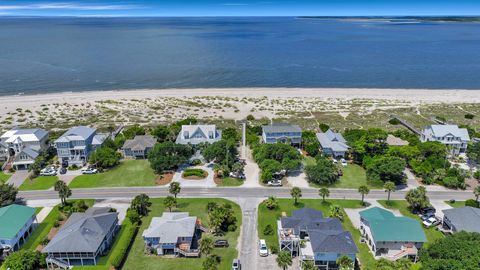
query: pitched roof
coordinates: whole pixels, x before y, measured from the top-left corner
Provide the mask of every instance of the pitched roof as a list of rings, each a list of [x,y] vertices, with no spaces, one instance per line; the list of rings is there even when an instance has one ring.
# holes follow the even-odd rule
[[[110,208],[96,208],[94,207],[89,209],[84,213],[73,213],[51,241],[47,245],[42,252],[46,253],[61,252],[96,252],[102,243],[107,234],[118,221],[118,213],[114,212],[109,212]]]
[[[340,221],[336,218],[324,218],[322,212],[309,208],[303,208],[292,212],[292,217],[282,217],[280,221],[283,228],[291,228],[294,230],[294,234],[299,235],[301,231],[305,231],[308,235],[314,252],[324,252],[348,254],[357,253],[358,250],[351,236],[350,232],[344,230]]]
[[[35,129],[13,129],[6,132],[0,137],[2,140],[8,143],[14,142],[19,140],[25,142],[31,142],[38,141],[42,140],[45,136],[48,136],[48,132],[46,130],[38,128],[33,128]]]
[[[151,222],[148,228],[144,231],[142,235],[143,237],[152,238],[152,237],[159,238],[160,243],[176,243],[179,236],[180,237],[192,237],[195,231],[197,218],[195,217],[190,217],[188,212],[183,212],[164,212],[161,217],[154,217]]]
[[[468,132],[468,130],[464,128],[460,128],[456,125],[431,125],[430,127],[432,132],[435,137],[443,137],[449,134],[453,135],[455,137],[459,137],[463,140],[465,141],[469,141],[470,140]]]
[[[79,127],[75,127],[71,128],[55,141],[55,143],[60,142],[68,142],[78,140],[85,140],[90,137],[90,136],[96,132],[96,129],[87,127],[85,126],[77,126]]]
[[[107,139],[108,135],[106,134],[97,134],[93,137],[92,142],[92,144],[95,145],[102,145],[105,140]]]
[[[262,127],[263,132],[268,133],[276,133],[293,132],[298,133],[303,131],[301,129],[298,125],[294,125],[286,123],[274,123],[270,125],[266,125]]]
[[[467,206],[468,207],[456,208],[442,210],[446,218],[450,221],[457,231],[477,232],[480,233],[480,209]]]
[[[386,141],[387,144],[391,146],[404,146],[409,145],[409,142],[400,138],[397,137],[391,134],[388,134]]]
[[[125,149],[140,150],[144,150],[148,147],[152,147],[156,144],[156,140],[153,136],[147,135],[136,135],[134,139],[126,140],[122,148]]]
[[[195,125],[182,125],[182,128],[176,139],[176,143],[182,144],[186,144],[188,143],[192,144],[196,144],[204,142],[213,142],[219,140],[221,137],[221,131],[217,130],[215,125],[202,125],[199,124]],[[214,134],[212,139],[209,138],[209,134]]]
[[[401,241],[422,242],[426,242],[426,236],[420,224],[414,219],[407,217],[397,217],[391,212],[379,207],[373,207],[362,211],[360,213],[361,218],[367,221],[375,241]]]
[[[327,132],[323,133],[317,133],[316,135],[319,142],[322,148],[328,148],[333,150],[331,151],[339,152],[343,152],[348,151],[349,147],[346,141],[340,133],[336,133],[329,129]]]
[[[36,210],[35,208],[14,204],[8,206],[0,208],[0,238],[11,239],[15,238],[16,235],[35,214]]]
[[[21,154],[22,152],[26,154],[33,159],[36,159],[34,158],[38,157],[39,153],[36,151],[28,147],[26,147],[22,149]]]

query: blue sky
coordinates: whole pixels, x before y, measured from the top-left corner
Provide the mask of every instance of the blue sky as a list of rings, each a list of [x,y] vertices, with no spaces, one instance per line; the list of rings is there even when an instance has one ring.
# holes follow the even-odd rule
[[[328,16],[367,16],[372,15],[376,16],[401,15],[480,15],[480,0],[155,0],[138,0],[134,1],[124,0],[66,0],[62,1],[54,0],[47,1],[38,0],[34,1],[22,0],[0,0],[0,16],[292,16],[305,15]]]

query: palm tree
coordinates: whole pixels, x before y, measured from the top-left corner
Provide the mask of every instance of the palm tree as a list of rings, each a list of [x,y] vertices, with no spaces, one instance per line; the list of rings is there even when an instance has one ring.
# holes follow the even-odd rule
[[[330,217],[338,218],[341,221],[343,221],[344,216],[343,213],[342,208],[338,205],[334,205],[330,206]]]
[[[354,265],[353,260],[349,257],[345,255],[339,257],[336,262],[339,270],[348,270],[353,269]]]
[[[66,206],[66,199],[72,195],[71,189],[65,184],[65,182],[59,180],[55,183],[54,188],[55,189],[53,190],[58,191],[61,201],[62,205]]]
[[[278,266],[284,270],[288,268],[288,267],[292,265],[292,258],[290,253],[286,251],[281,251],[278,255],[276,259]]]
[[[174,195],[175,199],[177,198],[177,194],[180,193],[181,189],[180,183],[176,182],[172,182],[169,187],[169,193],[173,195]]]
[[[278,207],[278,203],[275,197],[271,196],[270,196],[265,200],[264,201],[265,205],[268,209],[272,210],[277,208]]]
[[[313,261],[305,261],[302,265],[302,270],[316,270],[318,269],[315,265]]]
[[[203,270],[216,270],[218,269],[218,265],[220,261],[220,258],[216,255],[210,255],[204,260],[202,264],[203,266]]]
[[[358,192],[362,195],[362,204],[364,204],[364,199],[365,195],[367,195],[370,191],[370,190],[367,185],[363,185],[358,188]]]
[[[202,237],[199,242],[201,254],[209,255],[213,250],[214,246],[214,242],[212,238],[210,237],[205,237]]]
[[[325,198],[330,196],[330,192],[328,188],[324,187],[319,189],[319,194],[322,198],[323,202],[325,202]]]
[[[475,191],[473,191],[477,202],[478,202],[480,195],[480,186],[478,186],[473,190]]]
[[[163,202],[165,207],[167,207],[168,208],[170,212],[172,212],[172,208],[176,205],[176,199],[172,196],[167,196],[164,200]]]
[[[298,198],[302,197],[302,193],[300,188],[298,187],[293,187],[290,193],[292,197],[294,199],[294,203],[296,206],[298,202]]]
[[[385,182],[384,186],[385,192],[389,193],[388,194],[387,199],[387,201],[390,201],[390,196],[392,191],[394,192],[396,189],[395,183],[390,181],[386,181],[388,182]]]
[[[138,195],[132,200],[131,207],[137,211],[137,213],[144,216],[148,214],[148,207],[152,206],[151,205],[150,199],[148,195],[144,194],[139,194],[141,195]]]

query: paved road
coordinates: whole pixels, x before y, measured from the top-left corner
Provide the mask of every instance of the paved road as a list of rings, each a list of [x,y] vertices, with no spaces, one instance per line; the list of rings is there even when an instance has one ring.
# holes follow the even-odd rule
[[[218,187],[212,188],[182,187],[180,197],[193,197],[214,198],[218,197],[227,198],[265,198],[269,196],[274,196],[278,198],[290,198],[290,188],[256,187],[249,188],[237,187]],[[86,198],[96,199],[115,198],[131,198],[141,193],[145,193],[151,197],[163,197],[169,195],[167,187],[113,187],[109,188],[73,189],[71,199]],[[459,200],[474,199],[472,191],[450,191],[439,190],[437,191],[428,191],[427,194],[431,200],[448,200],[452,199]],[[18,197],[28,200],[50,199],[58,197],[58,193],[52,190],[45,190],[41,191],[19,191]],[[360,199],[361,197],[356,189],[330,189],[331,194],[330,199]],[[319,198],[318,189],[308,188],[302,188],[302,192],[303,198]],[[371,190],[365,199],[386,199],[386,193],[382,190]],[[391,198],[394,200],[404,199],[407,190],[400,190],[392,193]]]

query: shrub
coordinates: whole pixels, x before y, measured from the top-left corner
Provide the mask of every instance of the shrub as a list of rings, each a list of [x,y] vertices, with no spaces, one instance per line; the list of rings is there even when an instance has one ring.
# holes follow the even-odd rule
[[[246,120],[251,121],[255,120],[255,117],[251,114],[249,114],[246,118]]]
[[[191,161],[191,165],[194,166],[196,166],[202,164],[202,161],[199,159],[195,159]]]
[[[137,226],[128,222],[124,221],[121,229],[118,235],[120,236],[115,242],[111,252],[110,260],[110,264],[117,269],[120,267],[124,259],[128,249],[137,231]]]
[[[270,247],[270,250],[272,254],[278,254],[278,250],[279,252],[278,247],[279,246],[274,245]]]
[[[393,118],[389,120],[389,123],[392,125],[399,125],[400,123],[400,122],[397,118]]]
[[[474,115],[470,113],[468,113],[463,116],[467,119],[473,119],[474,117]]]
[[[182,177],[186,177],[195,176],[201,178],[203,178],[207,176],[207,172],[204,171],[204,170],[196,168],[189,168],[191,169],[187,169],[183,172]]]
[[[273,235],[274,233],[273,227],[269,224],[267,224],[264,229],[263,232],[264,235]]]
[[[473,199],[469,199],[465,201],[465,206],[468,206],[476,208],[480,208],[480,202],[477,201]]]

